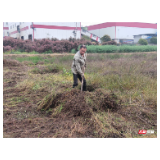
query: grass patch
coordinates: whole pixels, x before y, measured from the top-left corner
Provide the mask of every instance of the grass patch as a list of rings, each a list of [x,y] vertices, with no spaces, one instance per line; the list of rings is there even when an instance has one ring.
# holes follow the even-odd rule
[[[38,63],[38,62],[43,60],[44,58],[40,56],[34,56],[32,57],[17,57],[16,60],[18,60],[20,62],[27,61],[31,62],[35,64]]]

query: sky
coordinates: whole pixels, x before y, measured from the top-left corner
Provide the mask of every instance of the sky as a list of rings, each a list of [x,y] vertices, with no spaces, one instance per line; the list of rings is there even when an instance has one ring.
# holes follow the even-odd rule
[[[105,23],[107,21],[101,21],[99,22],[81,22],[81,26],[83,27],[97,24]],[[147,23],[151,23],[149,22],[144,22]],[[10,21],[9,23],[11,23]]]
[[[106,22],[81,22],[81,26],[83,27],[97,24],[104,23]],[[141,22],[144,23],[158,23],[156,22]]]

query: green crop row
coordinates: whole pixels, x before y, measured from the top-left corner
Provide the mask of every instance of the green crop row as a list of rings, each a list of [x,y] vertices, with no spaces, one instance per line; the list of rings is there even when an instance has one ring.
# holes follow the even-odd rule
[[[120,52],[120,53],[124,52],[122,53],[127,52],[144,52],[157,51],[157,46],[148,46],[150,45],[146,46],[129,46],[125,45],[121,46],[109,45],[97,46],[99,45],[89,45],[91,46],[87,46],[87,53],[113,53],[118,52],[116,53]]]

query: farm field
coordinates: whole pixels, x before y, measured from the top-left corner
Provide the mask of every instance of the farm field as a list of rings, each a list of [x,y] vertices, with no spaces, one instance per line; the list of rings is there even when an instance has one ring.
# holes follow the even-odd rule
[[[17,56],[18,54],[19,58],[21,56],[42,56],[43,58],[44,55],[49,56],[63,56],[70,55],[74,56],[76,54],[74,53],[54,53],[40,54],[32,54],[25,52],[19,52],[21,53],[16,54],[18,53],[10,54],[12,53],[5,53],[4,56]],[[131,52],[129,53],[123,53],[123,55],[127,55],[136,53],[137,54],[142,54],[138,52]],[[151,51],[153,52],[147,52],[147,54],[150,53],[158,53],[155,51]],[[116,54],[120,54],[118,53],[109,53],[109,55],[110,55],[114,54],[112,55]],[[95,53],[89,53],[89,55],[95,55]]]
[[[81,83],[79,82],[78,88],[72,89],[73,77],[70,69],[72,64],[73,54],[68,55],[62,54],[55,55],[41,54],[40,56],[36,54],[29,55],[3,54],[3,138],[27,138],[31,137],[36,138],[51,138],[70,137],[74,138],[78,137],[89,138],[157,138],[157,52],[148,53],[140,52],[138,53],[130,53],[88,54],[87,59],[87,66],[85,74],[87,85],[87,92],[80,92]],[[139,135],[138,133],[139,129],[154,130],[154,134]]]

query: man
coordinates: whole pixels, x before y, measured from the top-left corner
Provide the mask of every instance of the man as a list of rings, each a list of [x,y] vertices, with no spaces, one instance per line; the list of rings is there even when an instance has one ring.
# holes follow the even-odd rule
[[[84,67],[86,67],[86,57],[85,53],[87,49],[85,45],[81,45],[80,48],[80,49],[75,55],[73,59],[72,66],[71,71],[72,69],[73,77],[73,87],[74,89],[77,85],[78,87],[78,78],[82,83],[82,77],[83,79],[83,91],[86,91],[86,81],[84,75]]]

